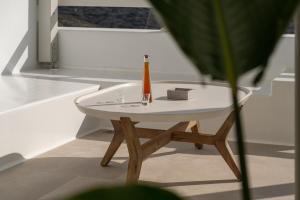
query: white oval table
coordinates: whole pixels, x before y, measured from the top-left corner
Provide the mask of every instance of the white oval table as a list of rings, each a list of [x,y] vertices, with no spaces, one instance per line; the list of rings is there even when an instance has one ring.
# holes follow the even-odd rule
[[[241,177],[240,172],[233,158],[227,139],[228,134],[234,122],[234,118],[231,97],[231,91],[227,84],[219,83],[213,83],[207,84],[192,82],[153,82],[152,89],[153,102],[146,106],[141,104],[142,85],[138,83],[130,83],[115,86],[76,98],[75,103],[79,110],[88,115],[104,119],[108,119],[112,122],[115,132],[113,138],[101,163],[102,166],[106,167],[125,138],[129,153],[129,162],[127,176],[127,181],[130,182],[138,180],[143,160],[156,151],[167,144],[171,141],[178,141],[194,143],[197,148],[201,149],[203,144],[214,145],[218,150],[239,181]],[[215,135],[207,134],[199,132],[199,120],[204,119],[217,117],[228,112],[228,116]],[[142,121],[163,122],[178,122],[176,125],[166,130],[138,128],[134,125]],[[166,96],[167,90],[175,88],[190,88],[189,100],[168,100]],[[242,107],[252,93],[246,88],[239,88],[238,94],[240,107]],[[140,143],[139,138],[150,138],[144,145]]]

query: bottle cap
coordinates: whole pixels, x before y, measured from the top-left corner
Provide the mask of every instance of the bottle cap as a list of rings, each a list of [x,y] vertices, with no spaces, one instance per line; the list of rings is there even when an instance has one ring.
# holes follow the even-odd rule
[[[144,62],[149,62],[148,58],[150,57],[148,55],[144,55]]]

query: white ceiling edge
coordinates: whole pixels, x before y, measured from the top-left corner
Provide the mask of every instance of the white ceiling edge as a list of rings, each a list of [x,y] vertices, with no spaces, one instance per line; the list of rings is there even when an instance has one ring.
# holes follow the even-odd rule
[[[62,6],[88,6],[115,7],[151,7],[151,6],[147,0],[59,0],[59,5]]]

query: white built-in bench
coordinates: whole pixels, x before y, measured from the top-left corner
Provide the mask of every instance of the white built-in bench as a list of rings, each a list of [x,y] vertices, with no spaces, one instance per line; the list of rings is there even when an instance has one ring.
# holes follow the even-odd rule
[[[73,103],[74,98],[78,96],[98,90],[99,84],[90,84],[64,80],[51,80],[47,79],[22,77],[23,76],[0,76],[0,170],[7,168],[23,161],[23,159],[30,158],[46,151],[70,141],[81,135],[86,134],[99,129],[99,120],[90,118],[86,118],[84,114],[80,113]]]

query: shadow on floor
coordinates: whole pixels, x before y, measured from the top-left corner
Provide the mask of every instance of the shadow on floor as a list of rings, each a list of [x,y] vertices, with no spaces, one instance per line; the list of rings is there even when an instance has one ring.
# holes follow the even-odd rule
[[[287,184],[282,184],[265,186],[252,188],[253,199],[257,199],[276,198],[285,196],[294,195],[294,183],[285,183]],[[241,199],[241,190],[235,190],[231,191],[221,192],[205,194],[200,195],[190,196],[187,198],[194,200],[217,200],[228,199],[232,200]]]
[[[288,159],[295,159],[295,146],[275,145],[268,144],[252,143],[247,143],[246,146],[248,155],[262,156],[279,158]],[[170,142],[166,147],[170,148],[174,148],[174,150],[170,152],[159,154],[161,153],[157,153],[151,156],[154,157],[179,153],[183,154],[185,153],[189,154],[210,155],[219,155],[218,151],[212,146],[204,145],[204,149],[200,150],[195,149],[193,145],[188,143],[176,142]],[[112,137],[113,131],[107,130],[102,130],[90,135],[81,138],[79,139],[86,140],[92,140],[110,142]],[[236,144],[235,142],[229,142],[234,154],[237,155]]]
[[[226,180],[209,180],[197,181],[193,181],[175,182],[167,182],[161,183],[157,182],[145,181],[141,181],[141,183],[145,184],[154,185],[160,187],[168,187],[181,186],[185,186],[202,185],[218,184],[231,183],[235,183],[239,182],[238,180],[234,179],[230,179]]]

